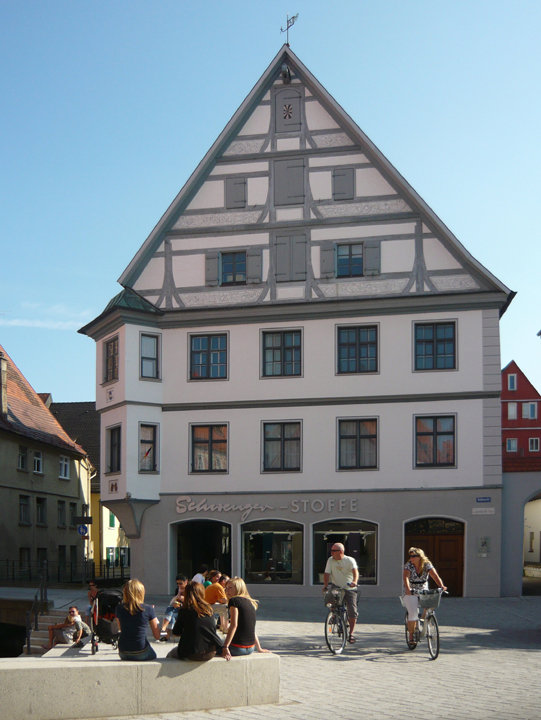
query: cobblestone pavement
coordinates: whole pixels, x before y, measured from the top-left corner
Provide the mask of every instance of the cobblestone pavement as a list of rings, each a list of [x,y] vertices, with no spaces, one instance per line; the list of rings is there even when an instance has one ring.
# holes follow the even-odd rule
[[[357,643],[346,647],[343,656],[332,656],[326,648],[323,634],[325,611],[321,598],[301,599],[263,599],[258,614],[258,633],[263,646],[279,654],[281,661],[281,699],[280,704],[208,711],[139,716],[138,720],[211,720],[218,717],[227,720],[325,720],[331,716],[344,720],[394,720],[425,715],[432,720],[539,720],[541,716],[541,692],[538,681],[541,671],[541,597],[497,599],[464,599],[444,598],[438,611],[441,645],[440,657],[430,662],[426,642],[412,652],[406,649],[403,625],[403,611],[397,599],[359,599],[360,622],[356,630]],[[160,608],[169,598],[154,596],[146,599]],[[227,693],[227,688],[211,687],[209,693]],[[59,607],[61,597],[54,602]]]

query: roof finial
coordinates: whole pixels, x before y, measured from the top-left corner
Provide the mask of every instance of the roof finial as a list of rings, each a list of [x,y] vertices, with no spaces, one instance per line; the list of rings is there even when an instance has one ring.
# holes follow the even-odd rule
[[[281,28],[281,33],[287,32],[286,39],[286,43],[288,47],[290,46],[289,41],[289,28],[294,24],[298,17],[298,13],[296,15],[290,18],[289,19],[289,15],[287,15],[287,21],[286,28],[285,30]]]

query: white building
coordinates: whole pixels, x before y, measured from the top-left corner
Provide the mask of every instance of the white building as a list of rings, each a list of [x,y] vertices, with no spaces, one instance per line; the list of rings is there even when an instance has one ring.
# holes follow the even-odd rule
[[[98,318],[81,330],[97,343],[97,407],[102,413],[102,502],[117,515],[132,543],[132,576],[141,577],[150,592],[167,592],[177,571],[192,574],[202,562],[244,577],[256,594],[312,595],[321,578],[330,543],[342,540],[359,564],[365,596],[388,596],[399,592],[404,551],[412,543],[422,545],[456,595],[499,596],[500,588],[501,452],[499,318],[514,294],[473,258],[286,45],[284,45],[119,279],[124,289]]]

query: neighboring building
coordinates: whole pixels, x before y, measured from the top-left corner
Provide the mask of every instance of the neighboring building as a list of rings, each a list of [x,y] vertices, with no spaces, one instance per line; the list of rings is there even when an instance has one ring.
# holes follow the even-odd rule
[[[202,561],[243,577],[256,594],[313,595],[321,582],[330,543],[342,541],[359,563],[365,597],[396,595],[400,591],[403,556],[410,543],[423,545],[455,595],[499,596],[500,590],[501,461],[499,320],[514,294],[476,261],[297,58],[285,45],[240,107],[120,278],[123,290],[96,319],[81,330],[97,343],[97,408],[102,414],[102,502],[119,517],[132,543],[132,574],[143,578],[149,592],[167,592],[177,570],[192,574]]]
[[[94,401],[80,402],[56,403],[49,397],[49,409],[72,439],[82,445],[88,453],[93,469],[91,481],[91,494],[92,538],[88,557],[96,563],[96,573],[101,577],[105,572],[104,565],[119,567],[121,561],[125,566],[129,566],[129,541],[126,537],[118,520],[113,513],[100,504],[100,417]]]
[[[0,347],[0,576],[16,580],[37,579],[37,572],[47,560],[50,580],[76,579],[83,576],[83,562],[86,554],[85,541],[77,532],[77,517],[88,514],[90,499],[90,477],[91,467],[84,449],[70,438],[26,380],[4,349]]]

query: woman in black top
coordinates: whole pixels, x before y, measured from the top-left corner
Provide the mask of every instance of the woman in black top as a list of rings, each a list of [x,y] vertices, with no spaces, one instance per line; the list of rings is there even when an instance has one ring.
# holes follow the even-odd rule
[[[204,599],[204,590],[203,585],[197,582],[191,581],[186,584],[184,592],[184,599],[183,606],[179,609],[177,618],[172,634],[181,637],[178,646],[169,652],[167,657],[185,660],[204,661],[212,659],[218,650],[222,649],[223,643],[216,633],[216,624],[213,616],[214,612],[212,608]]]
[[[229,580],[224,588],[229,601],[228,605],[230,616],[230,624],[223,648],[222,655],[226,660],[230,660],[232,656],[250,655],[256,648],[258,652],[271,652],[261,648],[255,629],[256,621],[256,609],[258,605],[258,601],[251,598],[249,594],[243,579],[237,577]]]
[[[123,603],[117,606],[115,612],[121,632],[118,643],[119,655],[122,660],[152,660],[156,658],[156,653],[147,640],[147,628],[149,624],[155,638],[159,640],[160,634],[158,622],[153,607],[144,603],[145,589],[142,583],[136,579],[132,579],[123,586]]]

